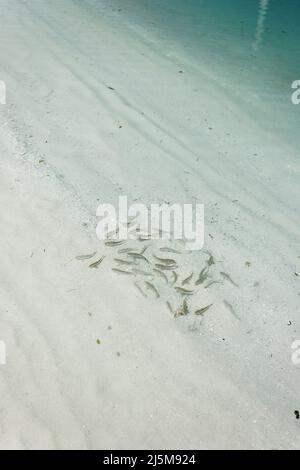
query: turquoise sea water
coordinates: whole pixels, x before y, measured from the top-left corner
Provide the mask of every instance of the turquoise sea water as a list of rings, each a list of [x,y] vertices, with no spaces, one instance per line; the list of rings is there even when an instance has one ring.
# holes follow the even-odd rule
[[[159,45],[169,57],[180,51],[180,56],[209,72],[214,83],[220,86],[231,96],[245,106],[256,120],[291,142],[300,143],[299,133],[300,107],[292,104],[291,99],[292,92],[291,85],[293,81],[300,80],[300,0],[121,0],[115,0],[111,3],[118,8],[139,28],[144,29],[155,37]]]

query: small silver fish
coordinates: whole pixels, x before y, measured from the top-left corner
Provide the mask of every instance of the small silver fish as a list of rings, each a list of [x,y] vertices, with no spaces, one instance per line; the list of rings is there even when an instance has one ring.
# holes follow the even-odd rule
[[[140,274],[144,276],[153,277],[152,273],[144,271],[140,269],[133,269],[133,272],[137,274]]]
[[[160,250],[162,252],[166,252],[178,254],[182,254],[182,252],[168,247],[161,247]]]
[[[88,260],[92,258],[96,255],[97,252],[94,252],[94,253],[87,255],[82,255],[76,256],[76,260],[82,261],[84,260]]]
[[[159,261],[159,262],[164,264],[167,265],[172,265],[176,264],[176,260],[172,259],[167,259],[158,257],[155,255],[154,254],[154,258]]]
[[[136,226],[138,222],[137,223],[138,216],[134,217],[130,219],[129,220],[125,225],[128,227]]]
[[[106,235],[106,239],[107,237],[108,239],[112,237],[112,236],[116,236],[119,232],[120,229],[118,227],[117,229],[107,233]]]
[[[135,285],[136,287],[143,296],[143,297],[147,298],[147,295],[136,281]]]
[[[127,271],[116,268],[112,268],[112,271],[117,273],[119,274],[130,275],[134,275],[134,273],[130,271]]]
[[[199,315],[203,316],[205,312],[206,312],[214,305],[212,304],[208,305],[207,306],[200,309],[196,311],[195,310],[195,315],[201,316]]]
[[[192,279],[194,274],[192,272],[192,274],[182,281],[182,286],[186,285],[186,284],[190,283],[190,282]]]
[[[223,303],[232,314],[234,316],[239,320],[241,320],[241,318],[236,312],[232,305],[226,300],[223,300]]]
[[[141,243],[142,242],[149,241],[151,238],[151,236],[139,236],[138,239]]]
[[[189,309],[187,301],[187,298],[185,298],[183,302],[183,311],[186,316],[189,312]]]
[[[137,215],[127,218],[129,219],[129,223],[131,224],[137,220],[140,216],[140,214],[135,214]]]
[[[168,284],[168,279],[166,275],[160,270],[156,268],[154,268],[153,271],[159,276],[164,279],[167,284]]]
[[[186,316],[189,312],[189,311],[186,299],[182,302],[184,303],[175,311],[174,316],[176,318],[183,316]]]
[[[235,283],[231,277],[226,273],[224,272],[220,272],[220,274],[225,278],[223,279],[227,279],[230,283],[236,287],[239,287],[239,285]]]
[[[169,265],[155,264],[155,267],[161,270],[173,270],[178,268],[178,265]]]
[[[174,271],[172,271],[173,281],[172,287],[173,286],[176,284],[176,283],[178,279],[178,276],[176,272]]]
[[[106,240],[105,245],[109,247],[114,247],[119,246],[125,243],[125,240],[121,240],[117,241],[116,239],[116,241],[110,240],[112,241],[107,241]]]
[[[185,288],[179,287],[175,287],[175,290],[179,293],[183,295],[193,295],[195,291],[193,290],[183,289]]]
[[[135,259],[140,259],[147,262],[149,264],[150,264],[149,261],[143,254],[134,252],[131,252],[127,253],[127,256],[129,256]]]
[[[147,281],[145,283],[147,287],[148,288],[152,290],[156,295],[157,298],[161,297],[160,296],[160,295],[156,287],[151,283]]]
[[[132,252],[135,252],[136,250],[136,248],[125,248],[118,250],[118,253],[121,254]]]
[[[195,283],[195,285],[199,285],[201,284],[207,279],[209,270],[206,266],[200,273],[199,276],[198,280]]]
[[[146,251],[148,249],[149,245],[147,245],[141,250],[140,254],[143,255]]]
[[[208,283],[205,287],[205,289],[206,289],[215,284],[220,284],[223,282],[219,281],[212,281]]]
[[[102,256],[99,260],[93,263],[88,267],[92,268],[97,269],[101,263],[102,263],[105,258],[105,256]]]
[[[130,266],[134,265],[135,263],[134,261],[130,261],[124,260],[118,258],[114,258],[114,262],[115,260],[118,264]]]
[[[214,265],[215,263],[215,262],[214,258],[212,254],[209,254],[209,259],[207,261],[207,265],[210,266]]]

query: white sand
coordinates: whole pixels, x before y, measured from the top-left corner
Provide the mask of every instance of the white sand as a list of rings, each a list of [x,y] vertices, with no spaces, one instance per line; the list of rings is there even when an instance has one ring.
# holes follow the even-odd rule
[[[1,196],[0,339],[7,343],[7,364],[0,367],[0,449],[193,448],[296,448],[300,446],[299,425],[293,411],[300,408],[299,368],[291,362],[291,343],[299,337],[299,296],[297,291],[298,243],[299,160],[294,145],[275,135],[210,78],[210,72],[189,61],[180,48],[169,53],[157,43],[155,35],[131,24],[125,13],[111,10],[115,2],[101,2],[98,10],[83,7],[95,3],[66,0],[0,0],[0,77],[8,86],[7,106],[0,106],[1,152],[0,192]],[[239,287],[226,283],[212,287],[203,302],[215,304],[202,321],[190,318],[173,319],[163,302],[141,297],[130,279],[113,275],[109,258],[98,271],[89,269],[87,263],[74,260],[76,256],[97,250],[101,254],[102,246],[95,236],[97,202],[113,202],[119,194],[143,202],[200,202],[206,205],[206,246],[220,263],[215,268],[229,273]],[[223,304],[224,299],[232,305],[237,317]],[[197,254],[185,262],[197,266]]]

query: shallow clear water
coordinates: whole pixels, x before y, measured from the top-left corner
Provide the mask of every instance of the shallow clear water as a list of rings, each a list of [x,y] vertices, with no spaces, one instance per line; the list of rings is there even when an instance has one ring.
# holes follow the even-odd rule
[[[246,107],[256,120],[292,143],[300,143],[297,130],[300,117],[300,106],[293,105],[291,101],[292,90],[291,85],[294,80],[300,79],[300,1],[295,0],[152,0],[124,0],[114,2],[141,30],[146,28],[155,38],[168,57],[184,57],[186,61],[191,61],[206,73],[209,72],[211,80]]]

